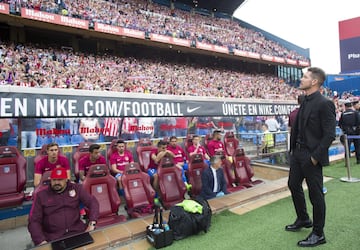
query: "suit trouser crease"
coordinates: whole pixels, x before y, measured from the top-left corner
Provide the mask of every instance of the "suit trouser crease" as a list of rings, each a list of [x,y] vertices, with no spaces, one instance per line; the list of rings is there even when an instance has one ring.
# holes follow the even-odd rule
[[[323,186],[323,178],[322,167],[319,163],[315,166],[312,164],[309,151],[304,149],[302,150],[296,149],[291,157],[288,185],[291,192],[294,205],[298,219],[302,220],[306,220],[310,217],[307,212],[305,197],[302,185],[304,178],[308,187],[310,201],[313,207],[313,231],[319,235],[323,234],[323,230],[325,223],[325,217],[326,209],[324,195],[322,190]]]

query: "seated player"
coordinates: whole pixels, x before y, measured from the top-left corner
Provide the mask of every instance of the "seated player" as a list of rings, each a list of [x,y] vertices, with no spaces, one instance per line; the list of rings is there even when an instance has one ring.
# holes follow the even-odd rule
[[[125,143],[122,139],[117,141],[116,151],[110,156],[110,160],[111,170],[114,176],[118,182],[119,188],[119,194],[124,197],[124,192],[121,181],[121,177],[123,174],[125,170],[125,166],[130,163],[134,162],[132,153],[128,150],[125,149]]]

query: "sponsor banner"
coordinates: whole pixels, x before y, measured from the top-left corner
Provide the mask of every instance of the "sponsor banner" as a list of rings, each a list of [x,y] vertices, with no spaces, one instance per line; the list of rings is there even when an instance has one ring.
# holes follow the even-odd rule
[[[258,59],[260,59],[260,54],[253,52],[248,52],[248,55],[247,56],[251,58]]]
[[[21,10],[21,17],[41,21],[60,25],[78,28],[84,29],[88,29],[89,25],[89,21],[80,19],[50,13],[23,8]]]
[[[95,31],[106,33],[117,35],[122,35],[123,33],[122,28],[117,26],[115,26],[99,23],[96,22],[94,28]]]
[[[0,4],[0,13],[7,14],[9,14],[9,4],[1,3]]]
[[[46,12],[38,11],[31,9],[21,8],[21,16],[24,18],[26,18],[41,21],[51,23],[57,23],[58,21],[57,19],[56,21],[56,16],[58,16],[58,15],[51,13]]]
[[[200,49],[211,51],[214,51],[214,45],[206,43],[198,42],[196,42],[196,47]]]
[[[273,58],[274,62],[283,63],[285,63],[285,59],[283,58],[274,56],[274,58],[273,56],[274,60]]]
[[[288,59],[288,57],[286,60],[287,64],[296,65],[297,65],[297,61],[292,59]]]
[[[171,42],[171,37],[163,35],[155,34],[150,34],[150,39],[154,41],[170,44]]]
[[[145,32],[137,30],[130,29],[126,28],[123,28],[123,35],[129,37],[144,39],[145,39]]]
[[[172,38],[172,42],[173,44],[182,46],[186,47],[190,47],[190,41],[185,39],[176,38]]]
[[[229,53],[229,49],[226,47],[214,45],[214,49],[215,51],[220,53],[224,53],[228,54]]]
[[[273,56],[269,56],[269,55],[264,54],[260,56],[262,57],[261,58],[264,60],[269,61],[273,61],[274,59],[274,57]]]
[[[343,73],[347,73],[356,72],[360,71],[360,49],[359,45],[360,43],[360,37],[356,37],[356,38],[347,39],[343,40],[340,40],[340,50],[341,68],[341,72]]]
[[[234,55],[245,57],[249,57],[248,54],[248,53],[249,52],[236,49],[233,49]]]
[[[60,20],[59,24],[66,26],[78,28],[84,29],[88,29],[89,27],[89,21],[75,18],[68,17],[66,16],[61,16],[60,14]]]
[[[226,102],[219,100],[195,100],[190,98],[182,98],[179,100],[173,96],[163,96],[157,99],[148,97],[143,95],[144,98],[121,95],[111,96],[111,94],[105,95],[101,92],[84,95],[85,91],[80,91],[76,94],[77,90],[61,91],[68,94],[62,95],[58,93],[48,94],[13,92],[5,91],[9,89],[5,89],[0,88],[0,118],[27,117],[51,118],[60,117],[172,117],[213,116],[256,116],[279,115],[288,115],[296,105],[289,103],[266,103],[262,102],[252,103],[237,101]]]
[[[306,61],[304,61],[298,60],[298,62],[299,66],[303,66],[307,67],[310,66],[310,63]]]
[[[339,36],[340,40],[348,39],[358,37],[360,37],[360,17],[355,17],[357,18],[354,18],[342,21],[339,22]]]

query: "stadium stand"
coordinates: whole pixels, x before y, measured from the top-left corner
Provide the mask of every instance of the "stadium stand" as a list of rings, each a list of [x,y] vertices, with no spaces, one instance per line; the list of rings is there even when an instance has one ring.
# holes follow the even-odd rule
[[[21,6],[48,12],[55,13],[96,22],[135,29],[157,34],[212,44],[223,46],[264,54],[277,56],[286,58],[308,60],[294,51],[290,51],[277,43],[273,41],[265,39],[264,35],[258,32],[241,27],[239,23],[230,19],[211,17],[178,9],[170,8],[152,2],[139,0],[133,1],[109,1],[101,0],[88,2],[83,0],[63,0],[59,5],[50,0],[39,2],[36,0],[27,1]]]
[[[96,90],[178,95],[227,97],[242,98],[257,98],[266,99],[271,95],[277,94],[279,98],[286,95],[295,100],[299,91],[282,80],[274,76],[259,74],[252,74],[219,68],[210,68],[205,72],[202,68],[186,65],[157,60],[138,59],[130,57],[121,57],[105,55],[99,56],[52,48],[40,48],[29,45],[28,46],[11,44],[0,42],[4,59],[0,79],[0,85],[8,84],[13,85],[46,88],[62,88]],[[73,143],[80,144],[81,136],[79,140],[71,139]],[[54,71],[62,73],[54,75]]]

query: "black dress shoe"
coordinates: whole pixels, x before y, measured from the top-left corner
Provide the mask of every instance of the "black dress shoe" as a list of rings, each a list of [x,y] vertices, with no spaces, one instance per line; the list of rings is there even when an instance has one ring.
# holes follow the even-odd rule
[[[286,226],[285,229],[287,231],[297,231],[304,227],[307,228],[313,227],[312,226],[312,221],[309,219],[304,221],[302,220],[297,219],[294,223]]]
[[[303,240],[298,242],[298,246],[303,247],[313,247],[321,244],[325,244],[326,242],[326,240],[324,234],[323,234],[320,236],[312,232],[307,238]]]

